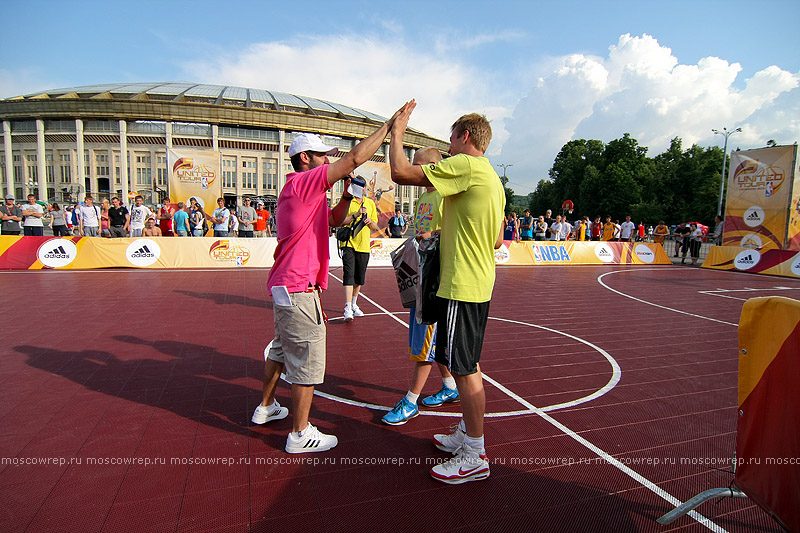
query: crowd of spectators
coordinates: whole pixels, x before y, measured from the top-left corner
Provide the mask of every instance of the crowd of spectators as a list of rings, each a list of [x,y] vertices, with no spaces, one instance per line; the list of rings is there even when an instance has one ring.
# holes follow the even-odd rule
[[[253,208],[251,198],[245,197],[243,206],[233,209],[226,206],[223,198],[218,199],[219,208],[214,210],[213,214],[206,213],[200,201],[193,197],[187,206],[183,201],[173,205],[168,197],[160,204],[152,208],[146,205],[142,196],[136,196],[132,205],[125,206],[118,197],[102,199],[98,205],[91,195],[86,195],[82,203],[60,206],[56,201],[51,204],[38,200],[35,195],[29,194],[26,203],[17,202],[13,195],[6,195],[3,203],[0,207],[1,235],[44,236],[44,228],[48,226],[56,237],[80,236],[114,238],[124,237],[157,236],[197,237],[209,235],[213,226],[214,236],[271,237],[274,232],[274,218],[259,200]]]

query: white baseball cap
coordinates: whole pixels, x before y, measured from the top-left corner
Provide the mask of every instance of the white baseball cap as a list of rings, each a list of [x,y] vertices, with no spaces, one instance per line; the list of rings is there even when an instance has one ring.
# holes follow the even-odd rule
[[[302,152],[309,151],[324,153],[327,155],[332,155],[337,149],[336,147],[332,147],[324,144],[318,135],[309,133],[303,133],[296,136],[293,140],[289,148],[289,156],[292,157],[297,154]]]

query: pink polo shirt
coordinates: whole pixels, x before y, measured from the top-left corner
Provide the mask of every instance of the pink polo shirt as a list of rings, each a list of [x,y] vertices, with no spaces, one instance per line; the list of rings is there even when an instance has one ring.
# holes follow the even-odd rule
[[[276,217],[278,243],[274,256],[274,264],[269,273],[268,280],[268,288],[284,285],[289,292],[298,292],[306,290],[310,283],[326,290],[328,283],[329,255],[329,228],[328,221],[331,210],[327,204],[326,192],[330,187],[327,178],[328,164],[303,172],[289,174],[278,200],[278,207]]]

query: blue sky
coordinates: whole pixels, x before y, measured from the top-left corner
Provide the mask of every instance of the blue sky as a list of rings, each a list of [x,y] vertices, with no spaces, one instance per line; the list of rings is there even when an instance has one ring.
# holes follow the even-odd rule
[[[413,96],[419,103],[410,125],[446,140],[450,124],[464,112],[479,111],[491,118],[495,134],[488,154],[495,163],[511,164],[507,172],[516,191],[526,195],[547,172],[562,145],[572,138],[596,138],[607,142],[628,132],[655,155],[666,149],[672,137],[682,137],[685,145],[722,145],[722,138],[709,132],[713,128],[744,128],[729,144],[734,148],[762,147],[769,138],[788,145],[800,138],[800,1],[598,2],[559,1],[503,2],[366,2],[210,2],[206,1],[30,2],[3,1],[4,35],[0,55],[0,98],[60,87],[115,82],[182,80],[263,88],[322,98],[387,115]]]

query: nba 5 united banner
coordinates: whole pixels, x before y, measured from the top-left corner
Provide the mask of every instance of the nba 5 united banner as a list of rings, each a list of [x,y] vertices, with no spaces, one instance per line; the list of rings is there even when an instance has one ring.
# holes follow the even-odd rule
[[[199,150],[194,150],[179,148],[168,148],[169,192],[172,203],[177,204],[180,200],[188,206],[190,204],[189,199],[195,197],[207,213],[216,208],[216,199],[222,196],[220,155],[219,151]]]
[[[800,230],[799,212],[789,213],[791,203],[797,210],[797,200],[793,195],[797,147],[793,145],[732,152],[730,158],[730,173],[728,183],[723,245],[764,250],[789,248],[794,237],[799,231],[790,231],[790,226]],[[794,249],[800,249],[800,242],[796,242]]]

